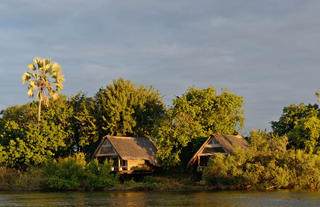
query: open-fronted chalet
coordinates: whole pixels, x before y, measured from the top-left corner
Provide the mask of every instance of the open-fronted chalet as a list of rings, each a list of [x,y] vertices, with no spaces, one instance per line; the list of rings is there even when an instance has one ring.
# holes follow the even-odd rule
[[[95,152],[94,157],[98,158],[98,160],[102,162],[106,160],[113,160],[113,170],[122,173],[147,173],[152,172],[155,166],[159,166],[156,156],[157,151],[153,143],[148,139],[144,137],[129,137],[109,136],[105,136],[102,140]]]
[[[238,135],[220,135],[214,134],[209,137],[203,144],[191,159],[188,164],[188,167],[196,167],[197,171],[201,171],[207,166],[209,158],[217,153],[229,154],[234,152],[234,146],[238,146],[245,149],[248,148],[248,143],[242,136]]]

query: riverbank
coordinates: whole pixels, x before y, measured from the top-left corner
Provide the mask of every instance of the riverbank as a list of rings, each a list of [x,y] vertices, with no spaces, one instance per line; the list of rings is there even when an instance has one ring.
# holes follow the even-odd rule
[[[293,179],[287,185],[272,185],[268,182],[261,181],[254,184],[247,182],[236,182],[235,178],[231,184],[229,177],[219,177],[218,182],[207,182],[206,179],[189,171],[159,171],[150,175],[122,175],[110,171],[111,168],[108,163],[100,164],[95,160],[86,163],[84,156],[79,156],[70,157],[50,162],[40,168],[34,167],[22,171],[12,168],[0,167],[0,191],[80,191],[84,192],[88,191],[116,191],[120,192],[135,191],[152,191],[165,192],[169,191],[173,192],[186,191],[194,192],[203,191],[219,191],[230,190],[253,191],[269,191],[281,189],[296,190],[311,190],[315,191],[319,190],[318,185],[307,185],[296,181],[302,181]],[[306,179],[310,181],[313,177]],[[225,163],[229,162],[221,162],[220,164]],[[300,173],[301,177],[304,173]]]
[[[79,187],[67,191],[84,192],[98,191],[115,192],[147,192],[151,191],[156,192],[195,192],[218,191],[230,191],[234,190],[247,191],[271,191],[276,189],[254,188],[250,186],[230,185],[226,186],[218,185],[216,186],[212,185],[208,185],[204,182],[198,179],[191,174],[179,173],[170,174],[166,173],[150,176],[146,176],[142,178],[134,180],[133,178],[125,180],[121,183],[119,182],[113,186],[111,186],[100,188],[88,188],[79,186]],[[65,191],[67,190],[59,190],[50,188],[46,183],[48,179],[41,169],[35,168],[31,170],[24,172],[13,170],[0,174],[0,191],[13,192],[26,192],[39,191],[43,192],[54,191]],[[291,188],[288,190],[299,190],[297,189]]]
[[[71,191],[80,191],[80,192],[87,191],[117,191],[121,192],[134,191],[164,191],[162,192],[171,191],[199,191],[216,190],[216,187],[208,186],[201,182],[196,180],[190,175],[182,176],[185,174],[176,174],[171,176],[160,174],[161,175],[139,177],[139,178],[133,176],[120,178],[121,182],[117,182],[112,186],[103,187],[97,188],[90,188],[81,186],[73,188]],[[44,173],[42,169],[36,168],[24,172],[12,169],[4,168],[0,168],[0,191],[66,191],[64,190],[70,191],[69,189],[52,189],[47,185],[48,179],[47,175]]]

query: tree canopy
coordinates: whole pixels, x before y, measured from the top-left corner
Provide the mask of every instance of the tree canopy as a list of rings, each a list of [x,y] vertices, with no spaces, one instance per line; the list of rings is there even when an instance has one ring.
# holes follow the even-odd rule
[[[281,116],[278,121],[272,121],[271,123],[273,131],[281,136],[283,135],[287,135],[289,140],[289,147],[292,147],[300,149],[304,149],[310,152],[315,152],[319,151],[320,146],[318,142],[320,137],[320,110],[318,104],[310,105],[312,104],[306,105],[302,103],[298,105],[293,104],[287,107],[284,107],[283,112]]]
[[[2,111],[0,135],[0,147],[4,153],[0,154],[0,161],[9,166],[25,168],[30,165],[38,165],[53,157],[67,156],[77,152],[83,152],[90,158],[101,138],[107,134],[121,136],[143,136],[154,140],[158,146],[158,156],[166,166],[181,165],[181,152],[188,150],[188,143],[197,143],[196,138],[206,137],[213,133],[236,134],[241,128],[244,120],[242,107],[243,103],[243,98],[223,89],[219,95],[214,87],[203,89],[189,88],[182,96],[174,98],[172,107],[166,109],[161,94],[152,87],[138,86],[128,80],[121,78],[110,83],[104,88],[100,88],[94,97],[86,97],[83,92],[69,98],[59,95],[57,99],[50,98],[51,105],[43,109],[41,122],[42,130],[38,130],[36,117],[38,102],[35,101],[22,106],[14,106]]]
[[[38,131],[38,124],[35,118],[37,115],[37,103],[33,102],[20,106],[14,106],[2,111],[2,117],[0,120],[0,144],[3,148],[3,152],[7,153],[7,159],[3,161],[7,166],[19,168],[25,168],[32,165],[38,165],[52,158],[60,155],[67,148],[66,141],[70,138],[72,133],[69,120],[72,115],[72,109],[68,107],[68,102],[65,96],[59,96],[55,101],[51,100],[50,107],[44,109],[42,115],[41,124],[42,128]]]
[[[138,87],[129,81],[120,78],[114,81],[105,88],[101,88],[97,93],[95,97],[88,97],[82,92],[68,98],[62,95],[57,96],[55,99],[49,97],[50,105],[42,109],[41,120],[41,130],[39,130],[37,116],[38,101],[31,102],[21,106],[15,106],[9,107],[1,112],[0,123],[0,164],[12,167],[25,169],[29,166],[35,165],[39,165],[53,158],[69,156],[77,152],[83,152],[90,159],[99,142],[102,137],[108,134],[126,136],[143,136],[151,138],[151,133],[166,110],[161,95],[151,87],[147,88],[143,86]]]
[[[226,90],[222,90],[220,95],[213,86],[203,89],[190,88],[180,97],[177,96],[173,101],[173,106],[168,110],[166,118],[162,121],[161,126],[155,129],[156,142],[158,146],[158,155],[165,166],[173,166],[181,164],[181,151],[194,139],[202,137],[208,137],[211,133],[226,134],[237,134],[240,129],[242,128],[244,119],[242,107],[244,102],[241,97]]]
[[[96,109],[97,113],[96,116],[100,132],[100,136],[105,136],[106,134],[122,136],[141,136],[150,137],[152,131],[156,123],[163,115],[165,111],[165,105],[162,96],[151,85],[148,89],[142,85],[139,87],[128,80],[121,78],[107,85],[106,88],[101,88],[95,96]]]

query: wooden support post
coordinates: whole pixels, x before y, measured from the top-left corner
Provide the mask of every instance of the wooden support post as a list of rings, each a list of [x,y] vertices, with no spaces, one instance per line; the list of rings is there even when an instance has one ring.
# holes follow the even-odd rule
[[[122,170],[121,168],[120,157],[118,155],[118,168],[120,172]],[[120,170],[120,169],[121,169],[121,170]]]

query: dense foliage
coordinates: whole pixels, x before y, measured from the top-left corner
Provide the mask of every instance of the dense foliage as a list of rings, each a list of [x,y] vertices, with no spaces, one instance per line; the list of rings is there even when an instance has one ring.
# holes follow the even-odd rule
[[[313,105],[309,104],[308,106],[302,103],[299,105],[291,105],[287,107],[284,107],[282,116],[280,117],[279,121],[275,121],[271,122],[273,131],[281,136],[283,135],[287,135],[289,140],[289,147],[292,147],[300,149],[304,149],[309,152],[318,152],[320,147],[319,143],[320,133],[320,111],[319,106],[315,104]]]
[[[73,114],[71,109],[68,106],[66,97],[60,96],[59,98],[51,103],[50,107],[44,109],[42,115],[43,119],[41,121],[41,130],[39,130],[36,118],[37,110],[37,104],[34,102],[21,106],[14,106],[2,111],[2,117],[0,120],[0,143],[5,159],[0,160],[6,166],[25,169],[30,166],[38,165],[53,157],[57,156],[65,150],[67,146],[65,140],[71,137],[72,132],[70,128],[70,124],[69,120]]]
[[[108,134],[122,136],[141,136],[150,137],[152,131],[159,119],[162,118],[165,111],[165,105],[158,91],[154,90],[152,86],[148,89],[141,85],[139,88],[128,80],[120,79],[115,81],[111,84],[107,85],[106,88],[101,88],[95,96],[95,100],[97,115],[96,113],[99,130],[102,135]]]
[[[77,153],[72,156],[49,161],[40,167],[31,167],[26,171],[22,171],[17,169],[5,167],[0,167],[0,190],[73,190],[77,189],[96,190],[102,189],[106,187],[111,187],[117,185],[119,181],[119,174],[111,171],[112,163],[100,163],[95,159],[87,162],[83,153]]]
[[[230,91],[224,90],[219,95],[214,87],[209,87],[205,89],[190,88],[180,97],[176,97],[173,101],[173,106],[169,109],[168,109],[166,118],[162,121],[160,126],[155,130],[156,142],[158,146],[158,157],[163,161],[163,165],[167,167],[179,165],[181,164],[181,153],[183,149],[187,147],[189,142],[197,142],[193,140],[202,137],[208,137],[211,133],[226,134],[237,134],[240,129],[242,128],[244,119],[242,107],[243,105],[243,98],[231,93]]]
[[[320,155],[307,153],[302,150],[295,150],[291,149],[287,150],[287,137],[268,134],[262,131],[252,131],[250,138],[250,147],[248,150],[238,149],[235,154],[226,156],[222,154],[218,154],[210,159],[208,167],[203,171],[203,178],[207,184],[232,188],[243,189],[278,189],[285,188],[308,189],[320,189]]]
[[[65,158],[61,158],[56,161],[52,161],[48,162],[44,168],[44,171],[47,177],[45,184],[51,189],[60,190],[73,190],[78,188],[95,189],[99,189],[116,185],[118,182],[118,174],[112,174],[111,169],[112,163],[104,162],[106,163],[101,164],[95,159],[87,163],[85,157],[83,153],[81,153]]]
[[[23,81],[29,83],[28,94],[33,96],[33,91],[38,90],[37,100],[21,106],[13,106],[1,111],[0,126],[0,164],[3,174],[0,181],[10,186],[6,179],[19,187],[29,182],[25,177],[34,172],[39,177],[32,180],[37,186],[44,185],[48,188],[59,190],[88,189],[99,189],[116,185],[119,176],[110,172],[112,163],[100,163],[96,160],[91,160],[92,154],[103,136],[107,135],[126,136],[145,136],[155,141],[158,151],[157,155],[165,168],[180,167],[184,169],[187,162],[210,134],[237,134],[242,129],[244,120],[243,109],[243,98],[226,90],[219,92],[212,86],[202,89],[190,88],[183,94],[173,99],[173,105],[166,109],[161,95],[152,87],[139,86],[121,78],[102,88],[92,97],[88,97],[82,92],[70,97],[55,94],[62,89],[63,76],[59,65],[48,60],[35,59],[35,63],[28,66],[30,71],[24,74]],[[307,105],[301,104],[285,107],[279,120],[271,123],[274,134],[269,134],[263,131],[252,131],[250,137],[250,146],[249,150],[236,149],[236,153],[227,156],[219,154],[210,159],[208,168],[203,172],[203,179],[210,185],[238,188],[278,189],[283,188],[320,189],[320,157],[319,153],[320,123],[320,110],[318,105]],[[153,178],[149,177],[145,182],[149,186],[158,186]],[[50,84],[50,79],[57,79],[54,83],[56,90]],[[42,101],[47,107],[42,106]]]
[[[165,112],[165,107],[162,98],[159,93],[152,88],[138,87],[129,81],[124,80],[121,78],[106,87],[108,88],[101,88],[95,97],[87,97],[82,92],[70,98],[60,95],[54,99],[50,99],[50,104],[47,108],[42,106],[41,130],[37,124],[38,102],[33,102],[20,106],[9,107],[1,112],[2,116],[0,119],[0,165],[22,169],[26,169],[31,166],[37,166],[42,164],[53,158],[64,157],[71,155],[77,152],[83,152],[89,160],[90,159],[101,138],[107,134],[127,136],[141,136],[150,137],[151,133],[158,122]]]
[[[176,97],[173,101],[173,106],[167,110],[160,94],[151,87],[138,86],[121,78],[114,81],[105,88],[101,88],[94,97],[87,97],[82,92],[70,98],[61,95],[56,99],[50,100],[50,105],[42,108],[41,131],[37,125],[38,102],[32,102],[25,105],[9,107],[1,112],[0,125],[0,163],[6,166],[23,169],[43,164],[52,158],[65,157],[81,151],[90,159],[101,138],[107,134],[122,136],[143,136],[154,139],[158,146],[158,155],[165,166],[181,165],[181,159],[185,163],[200,144],[194,139],[201,137],[206,137],[213,133],[236,134],[243,124],[242,98],[226,90],[218,94],[215,88],[200,89],[190,88],[180,97]],[[181,157],[182,151],[186,156]]]

